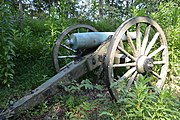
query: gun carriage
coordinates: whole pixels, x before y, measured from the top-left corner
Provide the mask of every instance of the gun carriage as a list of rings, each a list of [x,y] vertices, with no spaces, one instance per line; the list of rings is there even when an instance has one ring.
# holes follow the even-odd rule
[[[121,24],[115,32],[99,32],[93,27],[88,25],[82,24],[75,25],[71,26],[64,30],[56,41],[53,48],[53,63],[57,74],[35,89],[29,94],[23,97],[1,113],[0,114],[1,119],[10,117],[13,114],[20,109],[27,109],[30,107],[34,106],[43,101],[49,97],[56,94],[59,90],[59,85],[68,85],[68,81],[70,81],[73,79],[77,79],[86,73],[95,69],[98,67],[102,67],[105,74],[105,78],[104,82],[106,83],[111,96],[116,100],[120,97],[119,91],[120,92],[118,87],[113,87],[111,86],[121,84],[121,81],[126,81],[126,90],[128,91],[133,83],[133,81],[138,80],[140,76],[152,76],[152,81],[149,83],[153,86],[155,86],[159,89],[162,88],[165,82],[168,69],[168,48],[166,39],[163,31],[159,25],[154,21],[147,17],[135,17],[128,20]]]

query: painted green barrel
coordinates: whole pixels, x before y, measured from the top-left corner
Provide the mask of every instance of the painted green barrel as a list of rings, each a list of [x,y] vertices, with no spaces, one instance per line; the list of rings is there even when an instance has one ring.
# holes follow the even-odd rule
[[[70,39],[66,40],[65,43],[66,45],[70,45],[72,49],[84,49],[93,48],[98,46],[102,43],[107,40],[109,36],[114,35],[115,32],[87,32],[85,33],[75,33],[70,36]],[[129,33],[132,39],[135,39],[136,38],[136,34],[135,32],[131,32]],[[124,34],[122,39],[125,40],[126,40],[126,36]]]

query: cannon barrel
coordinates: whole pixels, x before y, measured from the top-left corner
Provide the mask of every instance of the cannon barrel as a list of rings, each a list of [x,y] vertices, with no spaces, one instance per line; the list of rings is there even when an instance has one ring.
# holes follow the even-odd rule
[[[70,39],[67,39],[65,42],[66,45],[70,45],[72,49],[84,49],[93,48],[98,46],[102,43],[107,40],[109,36],[113,36],[115,32],[87,32],[85,33],[75,33],[70,36]],[[136,37],[136,32],[129,32],[131,39],[135,39]],[[126,40],[126,35],[123,35],[122,40]]]

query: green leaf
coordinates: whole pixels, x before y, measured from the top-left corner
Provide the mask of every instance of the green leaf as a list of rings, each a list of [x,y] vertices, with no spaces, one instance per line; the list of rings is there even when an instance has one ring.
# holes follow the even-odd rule
[[[104,111],[100,113],[99,116],[104,116],[104,115],[108,116],[112,116],[114,115],[108,112]]]

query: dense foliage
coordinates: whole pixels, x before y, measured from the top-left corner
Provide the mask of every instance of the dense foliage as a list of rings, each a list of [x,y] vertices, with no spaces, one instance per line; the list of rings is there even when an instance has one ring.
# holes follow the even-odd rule
[[[0,9],[0,27],[1,31],[0,34],[1,38],[0,45],[0,52],[1,50],[0,57],[0,84],[4,84],[9,83],[12,79],[13,81],[14,69],[13,71],[14,64],[13,57],[14,59],[15,53],[14,49],[15,47],[14,42],[13,25],[13,21],[12,17],[13,17],[11,12],[9,8],[10,8],[9,4],[1,4]]]
[[[92,25],[100,31],[115,31],[118,26],[125,20],[134,16],[148,16],[150,17],[159,23],[165,32],[167,38],[170,54],[170,62],[168,74],[168,80],[167,84],[176,83],[179,87],[179,81],[175,77],[180,75],[180,48],[180,9],[178,0],[157,0],[153,1],[135,0],[126,1],[122,0],[94,0],[90,1],[82,0],[53,0],[53,2],[46,0],[12,0],[6,1],[4,0],[0,2],[0,53],[0,98],[0,107],[6,107],[8,101],[15,101],[22,97],[25,93],[35,88],[54,75],[54,70],[51,55],[53,44],[61,32],[70,25],[78,23],[83,23]],[[180,105],[179,99],[173,96],[171,88],[160,92],[159,96],[148,92],[149,88],[146,83],[149,79],[141,78],[140,82],[135,82],[135,85],[130,93],[122,92],[125,97],[121,99],[116,103],[112,101],[105,87],[103,80],[98,80],[101,81],[95,84],[93,78],[87,76],[90,78],[80,81],[73,81],[71,86],[64,86],[64,95],[55,97],[50,99],[30,110],[25,111],[18,115],[22,119],[28,119],[32,118],[37,119],[91,119],[180,119],[179,109]],[[178,97],[180,91],[175,91]],[[92,76],[96,75],[91,72]]]

